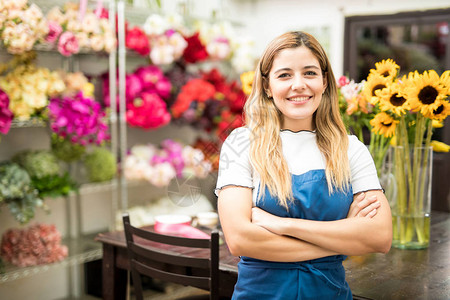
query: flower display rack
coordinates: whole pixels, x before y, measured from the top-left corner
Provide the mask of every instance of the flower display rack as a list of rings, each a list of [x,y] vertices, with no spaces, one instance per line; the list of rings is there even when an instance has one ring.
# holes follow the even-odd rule
[[[6,265],[4,273],[0,274],[0,284],[24,278],[36,275],[47,271],[53,269],[67,267],[73,267],[88,262],[102,258],[102,252],[101,245],[94,241],[94,235],[88,235],[78,238],[67,238],[62,240],[63,244],[68,246],[70,255],[60,262],[49,264],[40,265],[28,267],[23,267],[23,268],[10,265]]]

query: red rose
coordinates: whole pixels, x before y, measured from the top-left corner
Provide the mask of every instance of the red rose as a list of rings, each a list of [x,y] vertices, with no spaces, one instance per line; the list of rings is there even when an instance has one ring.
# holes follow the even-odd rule
[[[133,50],[137,52],[141,55],[144,56],[148,55],[150,52],[150,46],[149,41],[146,35],[142,29],[137,26],[134,27],[126,31],[126,47]]]
[[[193,63],[204,60],[208,57],[208,54],[205,47],[201,42],[199,38],[199,34],[198,32],[196,33],[190,37],[185,38],[188,44],[183,53],[183,57],[185,61],[189,63]]]

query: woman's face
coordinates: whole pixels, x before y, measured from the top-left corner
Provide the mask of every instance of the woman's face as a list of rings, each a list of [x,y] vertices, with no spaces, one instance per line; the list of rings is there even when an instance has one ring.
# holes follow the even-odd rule
[[[314,130],[313,125],[313,115],[319,105],[327,85],[326,78],[323,77],[319,62],[309,48],[303,46],[281,50],[275,57],[269,74],[269,86],[268,95],[272,97],[275,105],[283,115],[282,129],[288,129],[293,131],[308,130]]]

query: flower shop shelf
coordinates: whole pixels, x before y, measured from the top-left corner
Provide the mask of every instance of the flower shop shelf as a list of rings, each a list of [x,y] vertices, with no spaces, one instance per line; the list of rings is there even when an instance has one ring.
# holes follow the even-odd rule
[[[78,238],[66,238],[62,240],[62,243],[68,247],[69,255],[62,261],[50,264],[41,265],[26,267],[19,267],[7,264],[5,267],[4,272],[0,274],[0,284],[4,283],[39,274],[55,268],[60,268],[74,266],[99,259],[102,257],[102,252],[101,245],[94,241],[95,234],[93,235],[89,235]]]
[[[39,127],[45,127],[47,126],[46,122],[41,119],[37,118],[32,118],[26,121],[13,120],[11,124],[11,128],[20,128]]]

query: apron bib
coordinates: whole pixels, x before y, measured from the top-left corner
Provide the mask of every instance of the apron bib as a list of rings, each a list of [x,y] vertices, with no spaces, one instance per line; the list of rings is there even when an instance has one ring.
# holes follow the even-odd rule
[[[238,266],[238,278],[232,299],[241,300],[266,300],[333,299],[351,300],[352,296],[350,289],[345,279],[345,271],[341,262],[347,257],[343,255],[336,255],[307,261],[287,263],[281,262],[270,262],[242,256]],[[342,219],[346,217],[353,198],[352,190],[345,192],[335,191],[330,196],[329,193],[324,170],[313,170],[304,174],[298,175],[291,175],[292,181],[294,201],[290,202],[287,210],[278,204],[278,200],[270,194],[267,187],[263,198],[257,201],[257,206],[270,213],[282,217],[299,218],[311,220],[329,221]]]

